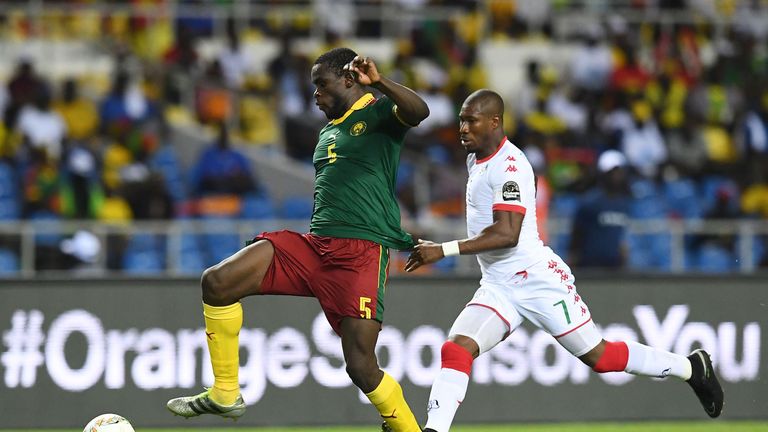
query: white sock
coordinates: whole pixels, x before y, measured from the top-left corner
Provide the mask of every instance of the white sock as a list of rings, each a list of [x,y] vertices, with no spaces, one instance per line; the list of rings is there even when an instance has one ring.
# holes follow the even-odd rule
[[[427,410],[428,418],[425,428],[430,428],[438,432],[448,432],[456,412],[458,408],[465,396],[468,385],[469,377],[466,373],[444,367],[439,373],[431,388]]]
[[[635,342],[627,341],[626,344],[628,348],[628,360],[625,371],[630,374],[656,377],[660,377],[674,376],[684,380],[690,379],[692,372],[691,365],[687,357],[645,345]]]

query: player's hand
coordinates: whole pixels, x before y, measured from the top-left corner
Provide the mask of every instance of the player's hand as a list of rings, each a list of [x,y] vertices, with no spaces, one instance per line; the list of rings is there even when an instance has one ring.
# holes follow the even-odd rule
[[[405,266],[405,272],[411,272],[417,269],[423,265],[430,264],[438,261],[444,257],[442,246],[441,244],[430,241],[426,241],[419,239],[417,244],[409,256]]]
[[[353,72],[356,81],[360,84],[369,86],[377,83],[382,79],[373,60],[368,57],[356,56],[351,62],[344,66],[343,70]]]

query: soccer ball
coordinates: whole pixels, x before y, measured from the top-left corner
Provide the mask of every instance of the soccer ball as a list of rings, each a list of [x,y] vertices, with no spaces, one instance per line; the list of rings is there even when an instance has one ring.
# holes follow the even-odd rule
[[[128,420],[121,416],[116,414],[103,414],[94,418],[87,424],[83,430],[83,432],[135,432],[132,426]]]

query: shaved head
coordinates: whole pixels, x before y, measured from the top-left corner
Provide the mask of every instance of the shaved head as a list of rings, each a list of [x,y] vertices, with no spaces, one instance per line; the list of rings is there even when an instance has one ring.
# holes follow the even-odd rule
[[[504,109],[504,103],[502,97],[497,93],[491,90],[485,89],[481,89],[474,92],[465,99],[464,106],[473,106],[477,112],[489,117],[498,116],[500,121],[503,119]]]
[[[460,137],[462,145],[468,153],[474,153],[479,159],[493,154],[505,137],[503,123],[504,105],[503,100],[499,94],[486,88],[474,92],[466,98],[459,113],[460,127]]]

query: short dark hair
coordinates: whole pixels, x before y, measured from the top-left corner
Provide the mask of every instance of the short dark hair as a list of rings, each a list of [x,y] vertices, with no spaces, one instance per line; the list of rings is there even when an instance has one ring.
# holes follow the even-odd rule
[[[464,102],[467,103],[478,104],[479,111],[487,115],[497,115],[501,118],[503,118],[504,110],[504,105],[503,98],[497,93],[488,89],[481,89],[472,93]]]
[[[332,49],[321,55],[315,61],[314,65],[324,64],[327,68],[338,76],[342,76],[344,74],[343,67],[352,61],[357,56],[356,52],[348,48],[341,47]]]

